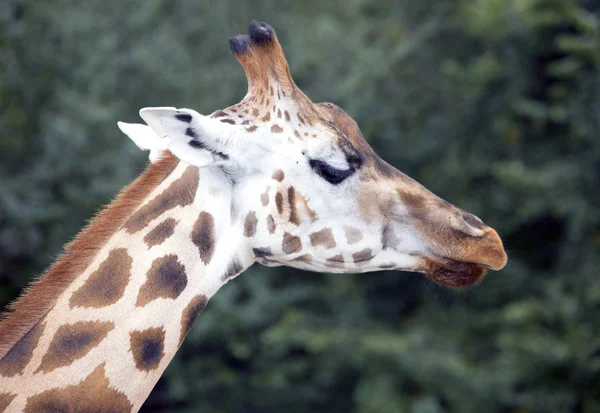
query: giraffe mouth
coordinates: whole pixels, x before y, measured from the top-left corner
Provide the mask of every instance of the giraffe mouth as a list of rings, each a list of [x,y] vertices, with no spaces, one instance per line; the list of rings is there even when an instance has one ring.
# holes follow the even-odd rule
[[[467,262],[463,262],[446,259],[435,260],[427,257],[423,257],[423,268],[421,272],[425,273],[431,280],[440,285],[458,289],[467,287],[476,284],[483,278],[486,273],[486,267],[480,264]]]

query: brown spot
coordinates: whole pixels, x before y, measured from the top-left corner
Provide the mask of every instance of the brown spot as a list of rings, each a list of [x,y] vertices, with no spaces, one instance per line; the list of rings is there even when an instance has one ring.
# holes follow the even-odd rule
[[[273,234],[276,228],[276,225],[272,215],[270,213],[267,218],[267,227],[270,234]]]
[[[284,111],[285,120],[289,122],[290,120],[290,116],[287,110]]]
[[[278,109],[277,113],[277,117],[280,118],[282,117],[282,114],[280,109]]]
[[[132,259],[125,248],[119,248],[110,251],[109,255],[100,265],[98,269],[89,276],[84,285],[74,292],[70,299],[70,307],[98,308],[114,304],[122,298],[126,287],[131,276]]]
[[[270,186],[268,186],[263,194],[261,194],[261,202],[263,206],[267,206],[269,202],[269,194]]]
[[[302,123],[300,124],[305,124],[305,122],[303,118],[300,114],[297,114],[298,120]]]
[[[215,112],[211,115],[211,118],[216,118],[226,116],[230,116],[227,113],[222,110],[219,110]]]
[[[230,263],[227,268],[221,279],[225,281],[230,278],[234,277],[241,273],[243,270],[243,268],[241,264],[237,258],[234,258]]]
[[[157,218],[165,212],[178,206],[186,206],[193,202],[198,187],[199,179],[198,168],[191,166],[184,171],[181,177],[172,183],[162,192],[143,206],[125,223],[124,227],[130,235],[146,227],[148,223]]]
[[[270,112],[268,112],[260,119],[264,122],[266,122],[270,120],[271,116],[270,117]]]
[[[259,110],[257,108],[253,108],[252,111],[252,113],[254,117],[258,117],[259,115]]]
[[[159,224],[144,237],[144,241],[147,245],[150,248],[156,245],[160,245],[161,244],[174,233],[174,229],[178,222],[178,221],[172,218],[169,218]]]
[[[155,327],[140,331],[132,331],[130,334],[130,349],[134,359],[136,366],[138,370],[147,372],[158,368],[160,362],[165,355],[164,350],[165,330],[161,327]]]
[[[276,196],[275,197],[275,201],[279,215],[283,213],[283,197],[281,193],[282,192],[277,192]]]
[[[42,334],[44,327],[40,322],[33,327],[26,335],[18,341],[0,361],[0,375],[6,377],[11,377],[21,373],[30,361],[34,351]]]
[[[203,310],[206,306],[208,302],[208,298],[204,295],[198,295],[193,298],[183,311],[181,322],[181,328],[180,332],[179,345],[181,344],[191,329],[195,320]]]
[[[42,412],[63,413],[112,413],[131,412],[133,405],[123,393],[116,390],[112,387],[105,373],[105,363],[101,363],[91,374],[78,384],[56,389],[49,390],[28,398],[24,413],[38,413]]]
[[[274,96],[274,90],[272,86],[269,86],[270,94],[272,96]]]
[[[311,263],[313,258],[311,254],[304,254],[294,259],[293,261],[297,262],[310,263]]]
[[[299,139],[302,140],[302,138],[300,134],[297,130],[294,130],[294,136]]]
[[[243,121],[242,124],[243,125],[248,125],[250,124],[250,120],[247,119]]]
[[[319,231],[311,233],[309,236],[312,246],[322,246],[327,249],[330,249],[336,247],[336,242],[333,236],[332,229],[330,228],[325,228]]]
[[[56,332],[51,342],[47,351],[42,358],[41,363],[36,373],[41,371],[46,373],[57,368],[70,365],[77,360],[83,357],[99,344],[115,326],[112,322],[91,322],[80,322],[60,326]]]
[[[273,255],[270,248],[253,248],[253,252],[255,256],[255,257],[262,258],[266,257],[271,256]]]
[[[245,129],[247,130],[247,131],[251,133],[257,130],[257,126],[256,125],[252,125],[254,126],[251,126]]]
[[[283,237],[282,248],[283,252],[287,254],[291,254],[300,251],[302,248],[302,244],[300,238],[286,232]]]
[[[283,128],[280,126],[276,124],[275,124],[271,126],[271,132],[274,133],[281,133],[283,132]]]
[[[221,119],[220,122],[234,125],[237,123],[234,120],[230,119]]]
[[[296,204],[296,196],[295,190],[293,187],[289,187],[288,190],[288,201],[290,209],[290,216],[289,221],[295,225],[299,225],[300,223],[300,218],[299,218],[297,209]]]
[[[337,254],[337,255],[330,257],[326,259],[326,264],[328,267],[335,268],[344,268],[344,264],[345,262],[344,258],[342,254]]]
[[[5,410],[16,396],[17,395],[5,393],[0,393],[0,412],[4,412]]]
[[[191,236],[192,240],[199,250],[201,258],[204,264],[208,264],[213,256],[215,240],[214,219],[210,213],[204,211],[200,213],[199,217],[195,223]]]
[[[177,255],[171,254],[160,258],[155,259],[147,273],[147,280],[140,288],[136,303],[136,306],[141,307],[158,298],[165,298],[174,299],[178,297],[187,285],[187,277],[185,268],[178,260]]]
[[[371,249],[367,248],[365,249],[360,251],[353,254],[352,255],[353,259],[355,263],[360,262],[366,261],[370,260],[373,256]]]
[[[245,218],[244,225],[244,236],[247,237],[252,237],[255,235],[257,227],[258,219],[257,219],[255,211],[249,211]]]
[[[302,206],[304,210],[304,211],[308,216],[310,218],[311,222],[315,222],[317,218],[317,215],[315,211],[311,209],[308,203],[308,201],[302,194],[298,193],[297,192],[297,197],[299,197],[302,202]]]
[[[425,205],[425,198],[421,195],[416,193],[412,193],[401,189],[397,189],[397,193],[407,208],[412,212],[416,210],[422,210]]]
[[[280,182],[282,182],[285,176],[283,171],[280,169],[278,169],[272,173],[272,179],[274,179]]]
[[[353,228],[347,227],[344,228],[345,231],[345,235],[347,240],[347,243],[351,245],[352,244],[356,243],[363,239],[363,237],[362,233],[358,230]]]

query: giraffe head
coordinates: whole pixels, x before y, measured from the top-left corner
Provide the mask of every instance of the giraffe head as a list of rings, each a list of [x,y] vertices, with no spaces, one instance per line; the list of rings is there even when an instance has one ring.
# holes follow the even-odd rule
[[[422,272],[439,284],[455,287],[468,286],[480,280],[488,268],[499,270],[505,266],[507,258],[498,234],[476,217],[443,200],[378,157],[363,137],[356,123],[339,107],[330,103],[313,103],[295,84],[274,30],[267,24],[253,21],[247,34],[230,38],[230,47],[244,69],[248,82],[248,93],[240,103],[206,116],[189,109],[163,108],[143,108],[140,114],[149,126],[120,124],[121,128],[144,149],[151,149],[151,159],[159,157],[162,150],[167,149],[183,161],[201,168],[215,168],[228,178],[231,203],[231,221],[243,235],[244,245],[252,250],[258,262],[267,265],[285,265],[309,270],[350,273],[392,269]]]

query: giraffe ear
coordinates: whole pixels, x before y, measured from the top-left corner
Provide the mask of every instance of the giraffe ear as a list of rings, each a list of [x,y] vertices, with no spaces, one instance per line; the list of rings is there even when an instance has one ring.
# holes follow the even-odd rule
[[[157,136],[160,139],[165,139],[169,142],[167,147],[175,156],[192,165],[200,167],[222,165],[228,161],[230,153],[229,146],[233,131],[205,116],[191,109],[178,109],[171,107],[157,107],[155,108],[144,108],[140,110],[140,115]]]
[[[155,133],[153,129],[146,125],[138,124],[133,124],[122,122],[118,122],[117,124],[120,130],[130,138],[136,145],[140,149],[145,151],[150,150],[149,159],[153,163],[157,162],[162,156],[167,148],[169,141],[168,139],[162,139]]]

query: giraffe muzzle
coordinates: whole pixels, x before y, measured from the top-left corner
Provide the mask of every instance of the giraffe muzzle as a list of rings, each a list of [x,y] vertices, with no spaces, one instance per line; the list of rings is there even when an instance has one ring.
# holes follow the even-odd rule
[[[475,228],[478,235],[467,235],[455,243],[436,247],[439,256],[422,258],[422,271],[435,282],[442,285],[455,288],[463,288],[478,283],[485,275],[488,269],[499,271],[507,264],[507,256],[504,250],[502,242],[496,231],[486,225],[471,214],[466,214],[466,219],[476,223],[479,228]],[[468,226],[472,225],[467,221]]]
[[[478,283],[485,275],[488,269],[499,271],[507,264],[507,256],[498,233],[477,217],[445,201],[418,185],[414,185],[409,189],[404,188],[397,191],[408,214],[394,217],[400,224],[409,225],[416,235],[426,246],[418,248],[412,255],[420,257],[420,262],[416,271],[422,272],[438,284],[455,288],[462,288]]]

